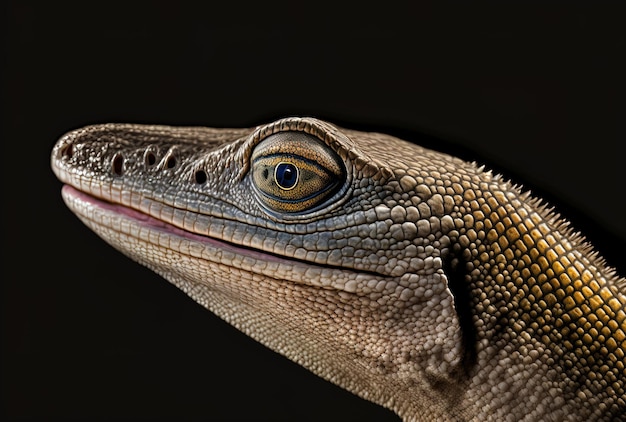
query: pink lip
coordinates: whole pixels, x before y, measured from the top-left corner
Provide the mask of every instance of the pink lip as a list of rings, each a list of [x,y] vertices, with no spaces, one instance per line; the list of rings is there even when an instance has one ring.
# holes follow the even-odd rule
[[[62,188],[62,195],[76,201],[88,203],[101,210],[117,215],[121,218],[132,220],[135,224],[164,232],[169,235],[184,238],[199,243],[203,244],[211,248],[230,252],[238,255],[250,257],[254,259],[266,262],[274,262],[293,265],[293,261],[270,254],[264,253],[254,249],[239,246],[207,236],[197,234],[187,231],[155,218],[149,215],[125,206],[101,200],[66,184]]]

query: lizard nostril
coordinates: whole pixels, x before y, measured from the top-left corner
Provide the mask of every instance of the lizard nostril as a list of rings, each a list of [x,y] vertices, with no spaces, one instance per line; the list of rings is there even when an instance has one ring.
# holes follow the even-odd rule
[[[115,175],[120,176],[122,175],[123,169],[124,159],[122,155],[120,154],[116,154],[113,159],[112,164],[112,170]]]
[[[177,162],[175,157],[172,156],[168,158],[166,162],[166,166],[169,170],[170,169],[175,167]]]
[[[155,164],[156,162],[156,157],[154,153],[150,152],[148,152],[145,157],[146,164],[149,166],[151,166]]]
[[[71,143],[69,143],[61,149],[61,156],[68,159],[72,158],[73,154],[73,144]]]
[[[194,175],[196,183],[200,184],[204,184],[207,180],[207,175],[205,171],[203,170],[197,170]]]

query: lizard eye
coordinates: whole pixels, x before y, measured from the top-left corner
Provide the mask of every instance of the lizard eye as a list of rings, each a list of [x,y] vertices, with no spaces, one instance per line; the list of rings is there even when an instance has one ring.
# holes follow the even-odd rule
[[[345,170],[341,160],[329,147],[313,136],[302,132],[282,132],[267,137],[256,146],[251,157],[252,181],[258,197],[262,204],[270,210],[285,213],[296,213],[309,210],[321,204],[340,188],[345,178]]]

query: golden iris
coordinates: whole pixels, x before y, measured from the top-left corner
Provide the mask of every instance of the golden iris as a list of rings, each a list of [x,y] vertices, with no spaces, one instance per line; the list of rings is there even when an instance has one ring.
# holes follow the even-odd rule
[[[345,179],[345,172],[343,164],[335,152],[315,137],[301,132],[282,132],[270,136],[258,144],[254,150],[251,158],[252,164],[252,180],[259,198],[263,205],[274,211],[289,213],[295,213],[311,209],[318,205],[335,193]]]

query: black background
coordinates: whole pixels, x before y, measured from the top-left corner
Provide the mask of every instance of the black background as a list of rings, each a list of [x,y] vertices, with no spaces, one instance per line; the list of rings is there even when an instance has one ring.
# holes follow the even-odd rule
[[[626,231],[623,145],[626,122],[624,10],[615,3],[552,3],[548,6],[519,2],[469,4],[413,2],[410,7],[380,1],[371,7],[360,1],[352,8],[333,3],[291,3],[275,4],[239,2],[199,7],[177,2],[32,3],[8,1],[4,5],[2,68],[2,198],[3,234],[2,273],[2,420],[88,419],[249,420],[396,420],[393,414],[343,391],[252,341],[194,303],[174,287],[104,244],[65,208],[60,197],[61,186],[49,169],[49,153],[56,139],[66,131],[94,122],[120,122],[245,127],[292,115],[312,115],[355,129],[385,131],[430,147],[484,163],[547,199],[574,223],[621,274],[625,274]]]

